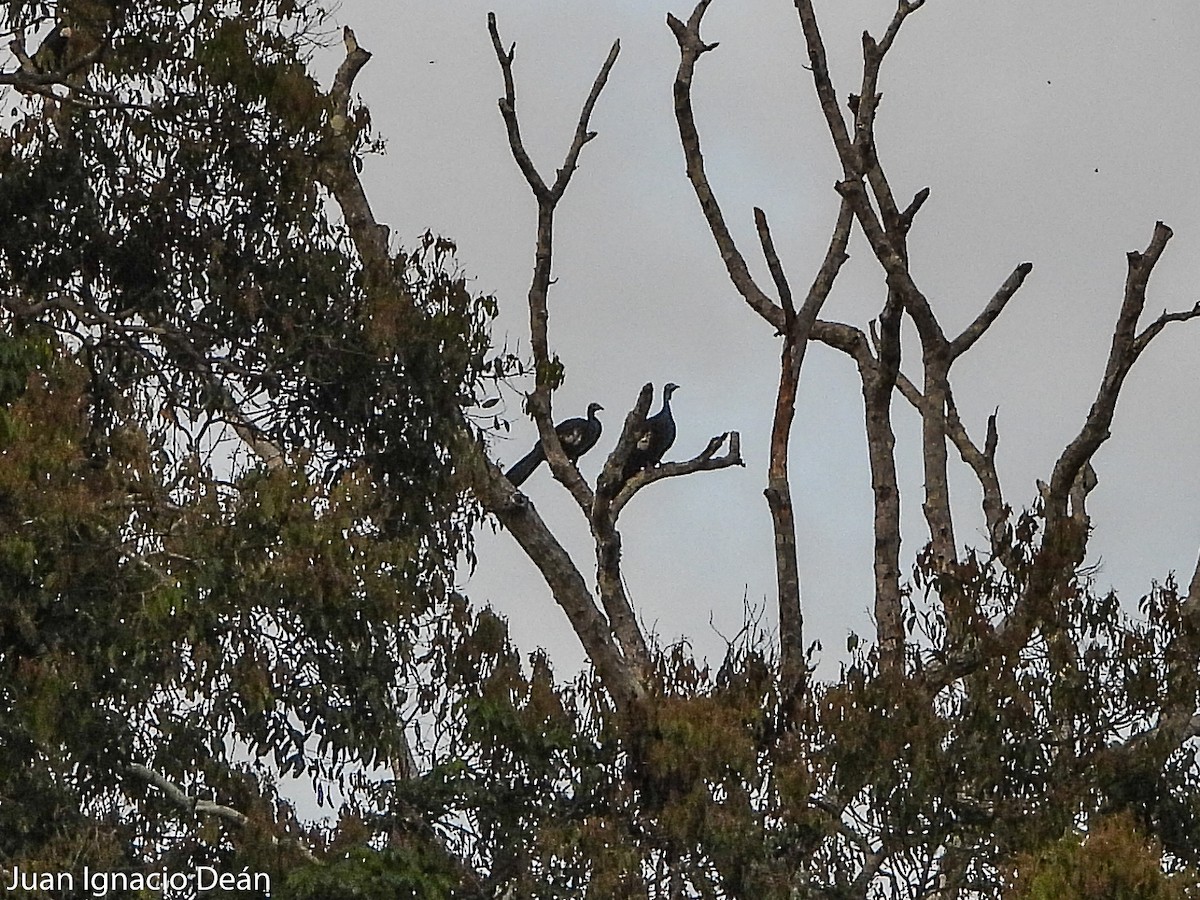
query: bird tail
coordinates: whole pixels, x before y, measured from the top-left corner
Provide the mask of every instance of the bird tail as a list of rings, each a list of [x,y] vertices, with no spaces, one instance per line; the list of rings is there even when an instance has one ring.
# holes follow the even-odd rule
[[[524,457],[512,466],[506,474],[506,478],[515,486],[520,486],[536,469],[545,459],[544,452],[539,443]]]

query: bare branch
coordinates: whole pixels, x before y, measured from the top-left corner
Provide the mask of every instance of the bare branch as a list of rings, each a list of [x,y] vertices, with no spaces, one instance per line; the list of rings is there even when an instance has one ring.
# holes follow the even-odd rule
[[[803,612],[801,603],[795,518],[788,471],[791,431],[801,370],[808,343],[820,312],[845,261],[853,214],[849,204],[842,201],[827,252],[798,314],[794,310],[789,286],[775,252],[765,214],[756,209],[756,218],[762,243],[787,312],[788,326],[781,355],[780,378],[771,432],[767,487],[764,491],[771,512],[774,531],[783,682],[785,696],[803,697],[800,687],[807,676],[807,666],[804,659]]]
[[[854,118],[853,140],[838,107],[812,0],[796,0],[818,95],[845,177],[836,187],[844,201],[848,202],[887,278],[890,296],[880,317],[879,367],[862,368],[876,509],[877,627],[886,628],[890,638],[880,646],[896,649],[902,634],[898,609],[899,504],[893,453],[894,437],[890,421],[890,398],[899,370],[901,308],[910,312],[921,338],[926,377],[922,427],[926,493],[923,506],[940,567],[948,566],[955,558],[955,541],[947,488],[944,409],[949,364],[946,338],[929,304],[909,273],[905,235],[927,192],[920,192],[903,214],[899,211],[875,151],[873,128],[879,100],[878,81],[880,67],[903,22],[917,5],[901,2],[881,42],[876,43],[868,33],[863,35],[864,66],[861,94],[850,103]],[[881,213],[876,215],[863,180],[868,181]],[[890,665],[900,664],[890,648],[883,658]],[[880,529],[895,530],[885,536]]]
[[[706,44],[700,39],[699,27],[710,0],[700,0],[686,24],[668,13],[667,21],[679,45],[680,61],[673,88],[675,113],[686,162],[687,173],[732,282],[747,304],[779,332],[783,332],[787,323],[784,309],[765,294],[755,281],[725,222],[723,213],[707,178],[691,101],[691,86],[696,62],[702,54],[716,48],[716,44]]]
[[[890,409],[891,396],[899,374],[899,345],[900,307],[896,294],[892,290],[880,321],[882,329],[877,341],[879,357],[873,356],[867,335],[851,325],[818,320],[814,324],[811,337],[845,353],[856,361],[862,386],[874,504],[874,532],[875,618],[883,671],[898,672],[903,664],[904,630],[902,615],[899,556],[901,538],[899,529],[900,501],[894,456],[895,437],[891,426]]]
[[[794,0],[801,23],[806,42],[811,71],[820,105],[840,160],[845,178],[854,178],[860,175],[861,166],[840,108],[828,66],[827,56],[813,6],[812,0]]]
[[[532,350],[535,364],[535,388],[528,398],[528,411],[536,424],[548,464],[555,478],[566,487],[586,516],[595,502],[591,490],[563,450],[553,425],[552,396],[556,366],[552,364],[548,334],[548,295],[552,277],[554,211],[568,186],[584,145],[597,135],[589,129],[590,117],[619,53],[619,41],[614,42],[583,105],[572,142],[552,187],[547,187],[523,145],[516,109],[515,87],[512,70],[515,49],[504,51],[494,13],[488,13],[488,27],[504,81],[505,94],[498,103],[506,126],[511,152],[534,194],[538,208],[535,265],[528,296]]]
[[[249,817],[236,809],[210,801],[192,798],[163,775],[139,764],[132,764],[128,769],[129,774],[149,785],[158,788],[176,806],[190,815],[195,814],[223,819],[243,828],[252,825]],[[276,846],[292,846],[307,862],[323,864],[301,841],[294,839],[281,839],[273,834],[270,838],[272,844]]]
[[[812,338],[851,357],[861,367],[870,367],[876,365],[876,360],[872,353],[867,336],[859,329],[851,325],[818,319],[814,324]]]
[[[1140,355],[1153,338],[1169,323],[1189,321],[1194,318],[1200,317],[1200,300],[1191,309],[1172,313],[1165,311],[1135,339],[1131,348],[1134,358]]]
[[[790,321],[795,315],[795,309],[790,285],[787,279],[773,242],[766,216],[762,209],[755,207],[753,211],[757,231],[766,261],[781,301],[785,314],[785,321]]]
[[[363,263],[368,292],[377,295],[381,302],[412,303],[392,284],[388,229],[377,221],[358,175],[355,154],[356,129],[352,124],[349,107],[354,80],[372,55],[359,45],[351,29],[346,27],[343,34],[346,56],[336,72],[329,96],[332,108],[326,138],[330,152],[322,155],[317,174],[339,204],[348,229]]]
[[[884,173],[876,151],[874,131],[875,118],[882,96],[878,91],[879,75],[883,60],[893,44],[906,17],[921,5],[901,1],[881,41],[876,43],[868,32],[862,34],[863,56],[863,77],[860,89],[860,99],[855,110],[855,144],[858,150],[861,172],[866,175],[879,208],[885,228],[902,256],[906,256],[903,246],[904,237],[920,202],[914,201],[911,214],[902,215],[898,209],[889,183]]]
[[[577,161],[584,144],[596,137],[596,133],[587,129],[592,112],[620,52],[620,40],[614,40],[608,55],[594,81],[591,89],[583,105],[572,143],[568,151],[562,167],[557,170],[555,183],[551,189],[552,196],[556,199],[561,198],[577,166]]]
[[[650,659],[647,645],[638,625],[625,589],[621,569],[621,537],[616,525],[621,508],[613,506],[613,499],[621,489],[623,472],[645,423],[653,393],[653,385],[647,382],[642,388],[633,408],[627,415],[620,436],[599,477],[596,494],[588,516],[595,542],[597,573],[597,586],[601,601],[619,643],[627,658],[633,660],[643,679],[650,674]]]
[[[946,422],[947,434],[959,452],[960,457],[975,473],[982,492],[982,507],[989,536],[990,551],[1007,565],[1011,563],[1009,551],[1011,542],[1008,521],[1010,511],[1004,499],[995,461],[998,438],[995,413],[989,416],[984,448],[982,453],[970,439],[962,423],[952,394],[947,397]]]
[[[905,19],[920,5],[901,1],[881,42],[863,34],[863,75],[860,95],[851,98],[850,107],[855,119],[852,139],[837,104],[825,56],[825,50],[811,0],[796,0],[818,95],[845,177],[835,187],[851,208],[887,278],[889,298],[880,317],[879,366],[864,383],[878,527],[899,529],[899,516],[892,448],[894,438],[890,422],[890,397],[899,368],[899,331],[901,307],[913,318],[921,340],[925,373],[922,440],[926,493],[923,505],[938,569],[947,569],[956,559],[956,545],[949,501],[946,451],[945,398],[948,393],[949,345],[929,302],[913,280],[908,265],[906,235],[914,215],[929,194],[921,191],[903,214],[898,209],[875,150],[874,123],[879,102],[878,81],[881,66]],[[893,548],[898,554],[899,534],[891,535],[882,543],[877,529],[877,553],[885,554],[876,558],[877,602],[890,610],[885,619],[898,623],[899,592],[891,587]],[[880,214],[876,213],[865,184],[869,184]],[[876,615],[881,628],[885,617]]]
[[[488,14],[488,26],[506,90],[499,102],[513,156],[534,194],[538,208],[535,266],[528,297],[532,349],[535,363],[535,388],[528,398],[528,410],[537,425],[542,446],[554,477],[566,486],[589,521],[595,539],[598,594],[608,621],[601,615],[577,568],[527,504],[509,509],[485,498],[486,504],[514,534],[534,563],[539,566],[558,603],[563,607],[603,680],[622,708],[641,697],[651,668],[648,649],[623,586],[620,569],[621,540],[611,502],[619,477],[649,405],[651,389],[647,384],[634,411],[627,417],[624,433],[602,474],[595,495],[565,455],[552,423],[551,406],[558,367],[550,354],[548,335],[548,294],[551,283],[554,211],[575,172],[583,146],[595,136],[587,124],[619,53],[619,42],[614,42],[583,105],[571,144],[552,187],[547,187],[523,145],[517,114],[512,66],[514,50],[504,51],[494,15]]]
[[[474,490],[480,501],[513,535],[532,562],[537,566],[557,602],[565,612],[591,661],[619,707],[624,708],[644,695],[644,688],[613,640],[608,623],[597,607],[588,586],[567,552],[546,525],[531,502],[522,494],[513,490],[498,468],[480,452],[475,467]]]
[[[662,479],[687,475],[695,472],[716,470],[734,466],[745,466],[740,454],[740,437],[738,432],[729,432],[711,439],[705,449],[694,458],[682,462],[664,463],[638,473],[628,480],[613,500],[611,514],[615,519],[634,494],[646,486]],[[728,440],[728,448],[725,454],[716,457],[716,451],[726,444]]]
[[[1007,522],[1009,511],[1004,501],[1001,486],[995,464],[995,455],[997,439],[995,414],[989,417],[986,443],[982,452],[972,440],[961,421],[952,394],[947,397],[946,417],[946,433],[958,451],[961,458],[974,472],[982,490],[982,506],[989,535],[992,552],[1002,559],[1007,559],[1008,535]],[[928,404],[923,394],[902,372],[896,382],[901,393],[917,411],[923,415]]]
[[[717,45],[702,42],[699,29],[709,0],[700,0],[686,24],[671,14],[666,18],[680,49],[680,61],[673,89],[676,118],[686,162],[687,173],[733,285],[749,306],[784,336],[779,387],[772,430],[768,485],[764,493],[770,507],[774,531],[784,677],[789,685],[797,685],[806,671],[803,659],[803,636],[794,515],[787,469],[790,434],[801,367],[811,331],[844,259],[852,218],[849,204],[843,203],[830,248],[798,316],[792,291],[772,239],[765,212],[755,207],[754,218],[762,250],[781,302],[777,304],[758,287],[730,232],[707,176],[692,104],[691,89],[697,59]]]
[[[1069,491],[1080,471],[1107,438],[1120,391],[1126,376],[1141,353],[1168,322],[1188,320],[1200,314],[1200,304],[1188,313],[1165,314],[1138,336],[1135,331],[1144,306],[1148,280],[1172,235],[1171,229],[1158,221],[1145,253],[1130,252],[1124,298],[1115,328],[1107,365],[1095,400],[1079,433],[1064,450],[1056,463],[1050,480],[1047,501],[1048,528],[1054,520],[1065,516]]]
[[[487,18],[488,28],[496,55],[501,67],[505,93],[499,101],[499,108],[508,133],[509,143],[518,166],[539,201],[544,197],[548,197],[550,192],[524,147],[516,111],[515,86],[512,71],[512,64],[515,57],[515,44],[505,51],[499,35],[494,12],[489,12]]]
[[[1017,266],[976,318],[960,335],[950,342],[950,354],[952,358],[957,358],[965,352],[979,339],[1002,312],[1010,299],[1021,286],[1033,267],[1032,263],[1026,262]]]
[[[373,55],[359,45],[353,32],[348,26],[343,29],[343,39],[346,55],[335,74],[330,93],[335,115],[347,117],[351,91],[357,75]]]
[[[907,208],[901,212],[899,222],[901,232],[907,234],[916,215],[930,196],[930,189],[926,187],[918,191],[913,200]]]
[[[634,406],[626,416],[620,436],[608,458],[598,480],[595,504],[593,510],[593,518],[611,515],[608,510],[614,498],[621,490],[624,484],[622,477],[625,467],[644,426],[653,395],[653,385],[647,382],[640,390],[638,398]]]
[[[812,332],[824,303],[832,289],[835,279],[841,268],[848,259],[847,248],[854,218],[852,209],[849,203],[843,200],[840,205],[838,215],[826,255],[810,288],[798,317],[796,339],[803,339],[806,343],[812,336]]]

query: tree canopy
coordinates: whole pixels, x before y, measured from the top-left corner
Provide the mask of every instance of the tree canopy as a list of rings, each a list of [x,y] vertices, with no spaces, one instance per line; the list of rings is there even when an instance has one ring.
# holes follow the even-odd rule
[[[883,62],[922,0],[902,0],[878,36],[863,35],[862,83],[847,98],[834,87],[813,3],[795,3],[811,78],[842,174],[830,199],[829,249],[806,287],[788,280],[763,209],[753,215],[770,284],[755,279],[708,178],[693,97],[713,44],[699,36],[709,0],[666,22],[679,47],[672,102],[688,179],[735,292],[781,343],[765,496],[774,536],[777,633],[755,616],[712,664],[648,635],[624,583],[620,514],[666,478],[701,480],[742,462],[740,434],[728,430],[672,462],[638,457],[656,386],[646,385],[628,412],[594,485],[554,427],[554,396],[570,363],[554,354],[553,234],[621,45],[615,42],[585,98],[564,159],[549,179],[525,150],[513,49],[489,16],[507,145],[537,208],[528,359],[495,348],[488,329],[497,301],[472,294],[450,241],[431,234],[403,249],[377,219],[359,176],[364,156],[380,148],[353,83],[371,57],[348,27],[340,33],[341,65],[328,86],[309,73],[313,52],[334,37],[328,11],[306,0],[12,1],[2,14],[11,52],[0,78],[10,123],[0,141],[0,559],[0,863],[26,871],[194,871],[197,865],[270,873],[275,897],[1177,897],[1196,890],[1200,852],[1200,674],[1200,568],[1187,586],[1165,577],[1131,615],[1085,568],[1095,454],[1107,439],[1126,376],[1164,327],[1200,316],[1200,307],[1145,317],[1150,278],[1173,233],[1158,222],[1144,250],[1133,252],[1097,397],[1027,508],[1008,500],[997,471],[998,419],[973,437],[957,412],[950,371],[1002,314],[1034,267],[1020,261],[961,333],[948,335],[906,249],[930,190],[904,198],[886,175],[875,140]],[[838,350],[859,375],[873,494],[874,636],[852,636],[838,678],[818,680],[804,622],[789,458],[797,393],[810,343]],[[456,592],[456,566],[472,564],[471,530],[484,522],[505,529],[536,567],[588,656],[587,672],[564,680],[546,651],[514,647],[503,619]],[[496,397],[522,387],[548,469],[583,518],[594,547],[595,581],[490,455]],[[919,417],[926,544],[912,572],[902,572],[894,412],[904,403]],[[835,320],[824,309],[854,233],[862,236],[885,281],[878,314],[864,326]],[[976,547],[956,536],[947,475],[955,456],[978,481],[986,532]],[[295,797],[302,783],[337,813],[306,822]]]
[[[364,768],[408,773],[413,763],[404,734],[421,627],[449,613],[447,588],[479,513],[462,488],[457,446],[476,437],[461,415],[483,388],[492,302],[469,294],[449,242],[430,235],[411,250],[390,248],[386,231],[334,197],[372,143],[368,116],[341,90],[324,90],[307,74],[308,57],[329,21],[314,3],[119,3],[8,4],[3,20],[16,64],[0,77],[13,123],[0,142],[0,282],[3,286],[2,382],[0,656],[5,713],[0,732],[0,812],[6,865],[184,865],[238,854],[219,834],[197,842],[188,821],[197,801],[207,801],[285,835],[299,829],[272,786],[282,776],[305,776],[322,795]],[[48,67],[34,42],[58,22],[71,30],[65,53]],[[385,251],[367,267],[355,246],[356,231]]]

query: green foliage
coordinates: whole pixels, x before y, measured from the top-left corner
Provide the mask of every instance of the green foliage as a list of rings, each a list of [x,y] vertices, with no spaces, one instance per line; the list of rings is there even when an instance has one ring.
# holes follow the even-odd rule
[[[503,375],[504,362],[486,358],[493,301],[470,295],[450,242],[430,235],[393,256],[386,290],[369,281],[323,181],[330,153],[327,99],[306,71],[314,33],[328,25],[320,5],[285,0],[9,3],[0,12],[5,31],[43,36],[55,21],[73,25],[71,60],[105,45],[98,58],[54,88],[62,96],[86,87],[86,104],[9,91],[0,161],[0,277],[6,300],[0,319],[0,707],[0,859],[9,862],[129,867],[212,863],[279,867],[278,850],[260,835],[300,829],[274,783],[289,776],[309,780],[320,798],[339,790],[358,797],[350,775],[403,758],[403,729],[419,664],[413,653],[422,628],[444,613],[456,560],[471,555],[470,530],[478,515],[462,484],[463,408],[476,402],[485,378]],[[210,819],[198,827],[159,791],[131,774],[143,765],[196,797],[217,796],[251,817],[246,828]],[[262,469],[237,449],[232,428],[245,414],[258,438],[281,446],[293,464]],[[373,146],[366,112],[353,112],[356,152]],[[381,870],[409,871],[411,861],[384,856]],[[179,833],[195,829],[196,840],[175,847]]]
[[[1017,872],[1014,884],[1006,894],[1006,900],[1092,900],[1097,897],[1115,900],[1177,900],[1194,895],[1199,885],[1189,874],[1166,875],[1161,868],[1161,848],[1154,842],[1148,842],[1138,831],[1128,815],[1101,818],[1085,835],[1070,834],[1041,851],[1024,855],[1017,862]]]
[[[47,364],[50,360],[49,341],[30,332],[20,335],[12,335],[0,332],[0,452],[16,437],[16,430],[7,409],[8,405],[24,394],[29,376],[38,366]]]
[[[541,654],[522,659],[508,643],[501,622],[485,612],[457,621],[452,668],[438,676],[452,691],[433,712],[438,721],[463,721],[464,729],[440,728],[434,743],[445,749],[428,777],[403,789],[404,802],[425,811],[429,821],[473,822],[468,851],[483,858],[491,881],[530,897],[665,896],[703,886],[714,895],[778,897],[807,896],[855,897],[866,856],[859,835],[875,835],[893,851],[879,877],[896,879],[898,897],[929,895],[920,878],[957,853],[967,885],[981,896],[999,897],[1005,874],[1055,847],[1083,810],[1100,824],[1125,809],[1121,819],[1160,841],[1111,869],[1129,868],[1175,893],[1187,881],[1162,869],[1195,863],[1198,788],[1193,754],[1172,752],[1164,763],[1116,748],[1134,731],[1155,725],[1154,704],[1169,682],[1165,649],[1186,625],[1180,613],[1182,599],[1171,581],[1155,589],[1138,618],[1125,614],[1110,595],[1095,596],[1085,576],[1074,576],[1060,596],[1063,627],[1009,657],[998,648],[983,654],[977,674],[931,700],[916,676],[898,682],[879,675],[873,649],[862,644],[836,682],[814,683],[801,703],[785,707],[762,636],[750,632],[715,674],[695,664],[683,645],[656,651],[655,691],[630,718],[615,713],[590,677],[557,684]],[[1015,575],[998,566],[978,571],[967,585],[993,619],[1012,607]],[[943,636],[936,599],[925,608],[914,598],[910,620],[930,646],[911,662],[916,673],[936,664]],[[1090,846],[1103,847],[1104,826],[1098,826]],[[1078,896],[1123,896],[1093,891]]]
[[[407,847],[396,850],[375,851],[367,848],[353,849],[328,865],[297,868],[291,873],[282,887],[272,895],[284,900],[385,900],[402,897],[416,900],[439,900],[450,897],[455,884],[454,874],[439,866],[439,860]]]

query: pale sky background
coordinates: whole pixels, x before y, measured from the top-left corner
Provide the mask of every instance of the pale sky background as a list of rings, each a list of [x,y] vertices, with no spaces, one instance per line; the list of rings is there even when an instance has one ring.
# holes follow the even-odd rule
[[[667,642],[682,636],[715,661],[742,622],[743,598],[774,611],[772,536],[763,490],[779,343],[732,289],[686,177],[670,100],[678,52],[664,16],[688,17],[691,6],[646,0],[427,3],[345,0],[337,16],[375,56],[356,82],[388,153],[368,160],[363,176],[377,214],[408,245],[427,228],[454,239],[476,289],[500,299],[495,339],[528,350],[526,294],[533,263],[535,203],[511,157],[496,104],[503,84],[486,29],[486,12],[494,8],[505,44],[515,41],[518,106],[528,149],[548,181],[563,158],[582,102],[614,37],[622,52],[591,122],[597,132],[558,212],[550,325],[552,346],[567,366],[567,381],[554,398],[556,419],[582,414],[591,400],[604,404],[605,435],[580,468],[593,481],[643,382],[675,381],[678,439],[668,459],[689,459],[715,434],[738,429],[747,466],[659,482],[640,494],[622,516],[626,580],[639,615]],[[951,334],[969,322],[1017,263],[1031,260],[1035,270],[1002,317],[956,367],[955,389],[964,420],[980,442],[987,414],[999,406],[999,465],[1009,503],[1022,508],[1082,423],[1103,369],[1122,291],[1126,251],[1145,248],[1157,218],[1176,232],[1150,284],[1147,318],[1200,299],[1200,118],[1194,98],[1200,79],[1200,5],[1193,0],[1067,2],[931,0],[907,22],[883,70],[879,152],[898,196],[933,190],[911,233],[913,272]],[[764,207],[795,290],[802,295],[824,253],[836,212],[837,162],[815,99],[796,12],[786,0],[715,0],[702,36],[722,45],[698,63],[693,95],[710,178],[744,253],[769,285],[753,233],[751,206]],[[1186,584],[1199,548],[1200,322],[1167,328],[1139,362],[1126,386],[1109,441],[1094,460],[1101,481],[1091,503],[1099,587],[1116,587],[1130,608],[1154,579],[1175,570]],[[850,359],[815,345],[806,358],[791,456],[807,637],[823,641],[826,666],[843,656],[847,632],[872,633],[871,502],[859,380]],[[482,532],[476,573],[462,573],[467,594],[505,614],[521,648],[547,647],[564,676],[578,667],[582,652],[561,610],[509,534]],[[895,6],[885,0],[827,0],[817,5],[840,98],[858,88],[861,30],[880,36]],[[865,327],[883,303],[883,276],[859,235],[823,316]],[[917,417],[897,395],[895,415],[902,483],[906,567],[925,541]],[[543,467],[524,487],[590,580],[595,564],[586,522]],[[977,486],[961,465],[954,481],[959,540],[984,543]],[[494,449],[505,465],[524,455],[537,433],[510,394],[513,437]],[[905,370],[916,376],[919,358],[910,341]],[[326,74],[338,63],[337,48],[321,60]]]

